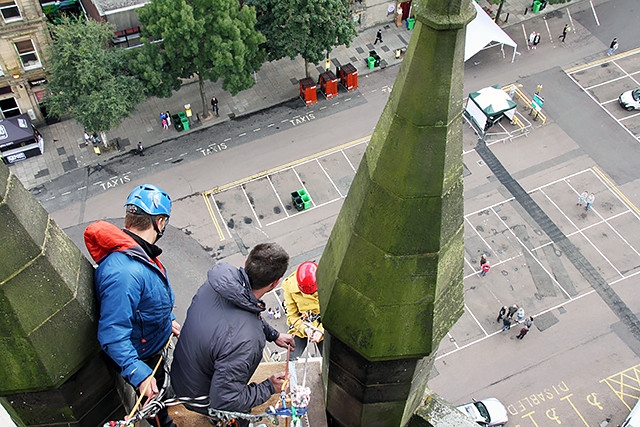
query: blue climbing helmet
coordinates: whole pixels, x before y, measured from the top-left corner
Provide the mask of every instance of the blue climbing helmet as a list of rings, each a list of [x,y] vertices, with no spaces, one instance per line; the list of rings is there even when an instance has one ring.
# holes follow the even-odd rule
[[[170,216],[172,203],[169,195],[161,189],[156,186],[149,184],[144,184],[135,188],[129,195],[125,204],[127,212],[138,214],[145,213],[152,216],[161,215]]]

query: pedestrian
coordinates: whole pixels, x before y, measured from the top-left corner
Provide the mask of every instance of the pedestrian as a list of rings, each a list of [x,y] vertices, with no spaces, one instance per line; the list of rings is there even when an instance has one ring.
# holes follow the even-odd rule
[[[208,407],[220,410],[247,413],[254,407],[266,402],[274,393],[280,393],[286,379],[284,371],[272,375],[262,381],[249,382],[261,361],[266,341],[274,342],[278,347],[296,349],[293,335],[278,333],[260,314],[267,309],[262,297],[277,287],[288,266],[289,254],[277,243],[262,243],[255,246],[247,257],[243,267],[238,268],[224,262],[219,262],[208,271],[207,278],[192,300],[176,347],[170,372],[172,388],[178,396],[190,398],[208,396]],[[185,405],[187,408],[208,415],[208,408]],[[248,426],[248,420],[235,418],[240,426]]]
[[[503,306],[500,310],[498,316],[496,320],[496,322],[499,322],[506,314],[508,310],[508,308],[507,306]]]
[[[294,361],[302,355],[307,345],[307,337],[311,341],[316,343],[321,354],[324,332],[320,317],[320,309],[317,289],[316,274],[317,266],[315,262],[307,261],[299,265],[296,271],[286,278],[282,284],[284,299],[287,309],[287,323],[289,327],[289,334],[293,334],[296,345],[294,350],[290,355],[290,361]]]
[[[529,36],[528,41],[528,49],[532,49],[534,44],[534,41],[536,34],[535,30],[534,32],[533,30]]]
[[[503,320],[503,327],[501,331],[504,331],[510,329],[511,325],[511,321],[508,317],[504,317]]]
[[[164,130],[168,130],[168,123],[166,117],[161,120],[162,126]]]
[[[141,156],[144,156],[144,148],[141,141],[139,141],[137,145],[137,154]]]
[[[589,192],[585,190],[580,195],[577,202],[577,206],[582,206],[586,201],[589,195]]]
[[[524,326],[525,326],[530,329],[533,323],[534,318],[532,317],[534,316],[529,316],[524,322]]]
[[[516,337],[517,339],[521,339],[529,332],[529,328],[525,326],[522,328],[521,328],[520,332]]]
[[[618,43],[617,38],[613,38],[613,39],[608,50],[607,55],[610,56],[618,49]]]
[[[171,116],[169,112],[170,111],[166,111],[166,116],[165,118],[167,122],[167,126],[170,127],[171,127],[172,122],[171,121]]]
[[[212,110],[216,115],[218,118],[219,116],[218,101],[216,97],[214,96],[212,96],[211,101]]]
[[[590,209],[592,205],[595,200],[595,196],[594,193],[590,193],[586,200],[586,208],[585,206],[586,211],[590,210]]]
[[[536,35],[534,37],[533,45],[533,49],[537,49],[537,46],[540,42],[541,38],[540,33],[536,33]]]
[[[159,394],[159,388],[164,383],[165,369],[154,370],[171,335],[179,336],[180,328],[172,312],[175,300],[165,269],[159,258],[162,251],[156,244],[163,234],[170,216],[172,203],[168,194],[154,185],[145,184],[137,187],[131,192],[125,203],[124,230],[106,221],[97,221],[88,226],[84,233],[85,244],[94,261],[98,263],[95,273],[94,282],[99,311],[97,330],[97,337],[103,350],[115,364],[120,377],[137,389],[139,393],[150,399]],[[156,414],[160,427],[176,427],[166,408]]]
[[[565,42],[566,36],[569,31],[570,31],[570,26],[569,28],[568,24],[565,24],[561,35],[557,38],[560,38],[563,43]]]
[[[159,119],[161,124],[164,119],[166,119],[166,113],[162,112],[159,115]]]
[[[535,93],[536,95],[540,95],[541,92],[543,88],[543,85],[542,84],[538,84],[536,88],[536,92]]]
[[[509,306],[507,317],[511,319],[512,319],[514,314],[518,311],[518,307],[519,308],[517,304],[513,304],[510,308]]]
[[[271,320],[273,318],[274,314],[274,312],[272,308],[270,306],[267,311],[268,316]]]
[[[273,314],[274,319],[280,319],[281,317],[281,312],[279,307],[276,307]]]
[[[379,28],[376,34],[376,38],[374,42],[374,45],[378,43],[379,42],[383,43],[382,37],[382,33],[380,29]]]
[[[486,254],[483,253],[480,258],[480,266],[481,266],[487,263],[487,259]]]
[[[521,307],[519,307],[516,313],[516,322],[519,323],[524,320],[525,313],[524,309]]]
[[[483,277],[487,274],[491,267],[488,263],[485,262],[482,266],[480,275]]]

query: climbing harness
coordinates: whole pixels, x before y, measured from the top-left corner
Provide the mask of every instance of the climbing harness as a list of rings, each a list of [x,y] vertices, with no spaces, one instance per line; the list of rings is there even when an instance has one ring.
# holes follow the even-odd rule
[[[164,408],[182,404],[195,408],[207,408],[210,421],[215,427],[235,427],[239,425],[237,420],[245,420],[255,424],[266,419],[273,425],[279,425],[279,418],[291,418],[291,427],[302,427],[301,417],[306,414],[310,400],[310,388],[305,386],[310,342],[308,337],[305,352],[304,372],[302,385],[293,384],[288,394],[286,390],[290,383],[289,378],[289,365],[287,364],[286,373],[278,404],[270,407],[263,414],[252,414],[215,409],[209,407],[209,396],[203,396],[194,398],[178,397],[161,400],[166,396],[169,385],[169,373],[168,354],[173,334],[167,342],[151,375],[154,376],[162,362],[165,373],[165,379],[156,396],[148,401],[140,408],[147,387],[142,392],[133,408],[125,420],[106,422],[102,427],[134,427],[135,423],[143,419],[153,418]],[[303,322],[305,326],[319,331],[320,330],[307,322]],[[288,347],[287,356],[287,362],[291,351]]]

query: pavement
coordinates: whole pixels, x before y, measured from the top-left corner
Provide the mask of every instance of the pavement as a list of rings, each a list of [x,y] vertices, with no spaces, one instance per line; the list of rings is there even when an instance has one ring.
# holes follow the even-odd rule
[[[221,81],[205,83],[206,93],[205,108],[210,108],[210,99],[214,94],[219,100],[220,117],[212,116],[201,120],[203,107],[197,80],[185,81],[181,89],[169,98],[151,97],[141,104],[118,126],[108,132],[109,147],[100,146],[101,154],[96,154],[92,146],[84,144],[82,125],[71,119],[48,125],[39,126],[39,130],[45,140],[45,154],[22,161],[11,166],[12,171],[28,189],[33,189],[78,168],[88,168],[106,164],[112,160],[126,156],[141,142],[145,148],[175,140],[184,134],[215,126],[221,123],[258,112],[299,97],[299,80],[305,77],[304,62],[300,57],[294,60],[285,59],[265,63],[255,75],[256,85],[234,96],[223,90]],[[384,68],[400,64],[403,58],[396,58],[396,50],[407,48],[412,32],[404,25],[397,27],[393,22],[362,30],[348,48],[342,45],[331,52],[331,69],[350,63],[356,67],[360,78]],[[534,14],[530,10],[530,0],[506,0],[501,13],[500,25],[504,27],[513,26],[526,20],[555,13],[559,9],[577,5],[584,7],[585,0],[547,6],[543,13]],[[185,104],[190,104],[193,113],[191,130],[179,132],[172,127],[168,130],[163,130],[159,118],[160,111],[169,111],[174,114],[185,109]],[[380,67],[370,69],[366,67],[366,59],[374,48],[381,58]],[[320,73],[325,71],[323,63],[311,69],[310,77],[316,81]],[[379,27],[383,30],[383,43],[374,46],[375,34]],[[517,40],[521,51],[527,48],[521,40]],[[494,17],[498,7],[494,4],[493,11]],[[486,7],[485,0],[480,0],[481,6]]]

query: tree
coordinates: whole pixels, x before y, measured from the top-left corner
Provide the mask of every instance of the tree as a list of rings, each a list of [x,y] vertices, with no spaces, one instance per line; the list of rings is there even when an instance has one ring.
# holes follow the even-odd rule
[[[88,133],[103,133],[118,125],[144,97],[141,83],[133,76],[128,73],[126,52],[122,49],[112,48],[113,29],[107,24],[94,21],[64,17],[59,25],[48,24],[54,39],[49,51],[48,65],[50,74],[48,81],[49,94],[44,102],[50,114],[58,118],[69,114],[83,126]]]
[[[138,11],[139,19],[142,25],[143,48],[133,50],[132,68],[144,83],[148,92],[157,96],[168,96],[181,85],[181,79],[197,74],[199,80],[203,117],[209,116],[205,100],[204,83],[206,79],[215,82],[220,78],[224,79],[222,87],[233,95],[252,86],[255,82],[251,73],[259,69],[266,56],[260,45],[266,40],[255,28],[256,18],[254,9],[245,5],[241,6],[238,0],[158,0],[153,0]]]
[[[349,13],[348,1],[344,0],[248,0],[247,4],[255,6],[257,11],[257,23],[256,28],[267,37],[266,48],[270,60],[276,60],[287,56],[293,60],[299,53],[305,61],[305,73],[309,76],[308,63],[316,64],[327,56],[334,46],[349,45],[357,33]]]

